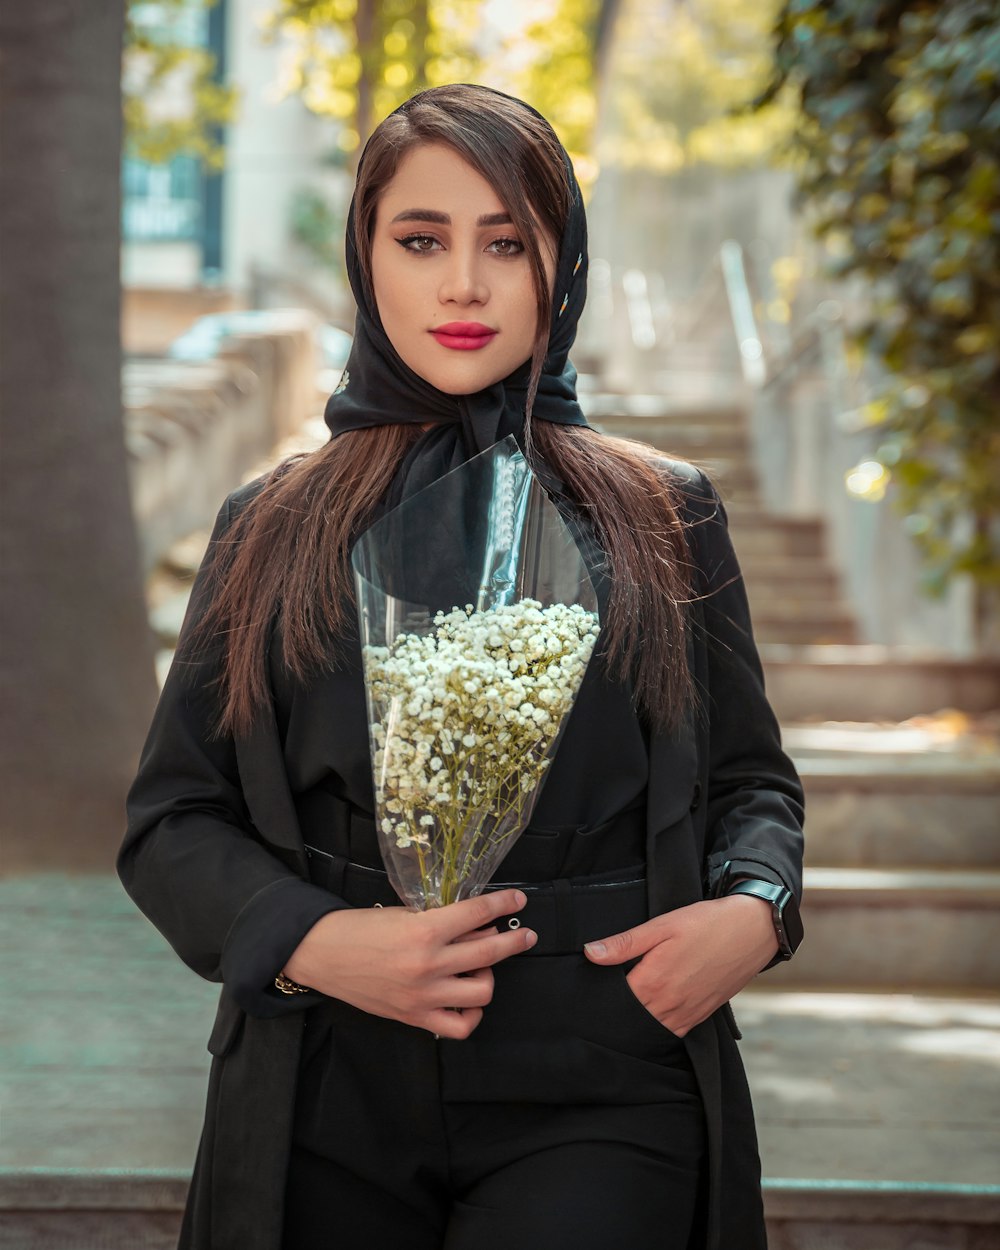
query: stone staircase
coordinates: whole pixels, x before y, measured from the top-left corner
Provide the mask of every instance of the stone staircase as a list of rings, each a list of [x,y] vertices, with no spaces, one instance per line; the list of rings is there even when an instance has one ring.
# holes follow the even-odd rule
[[[851,985],[918,990],[928,987],[964,991],[988,991],[1000,988],[1000,765],[988,739],[950,744],[950,750],[921,744],[919,732],[858,726],[836,730],[794,725],[786,730],[785,743],[798,765],[808,793],[807,853],[810,942],[797,959],[777,973],[778,984],[821,986]]]
[[[744,568],[754,616],[755,634],[761,643],[857,643],[857,626],[840,594],[835,573],[827,555],[823,527],[818,521],[781,518],[768,514],[762,507],[744,410],[737,404],[679,402],[667,407],[660,396],[589,395],[582,400],[590,422],[610,434],[650,443],[666,453],[690,461],[706,471],[720,491],[726,506],[734,542]]]
[[[995,742],[1000,704],[1000,665],[908,656],[860,644],[827,556],[820,522],[775,518],[761,508],[753,482],[744,416],[739,402],[590,395],[585,402],[593,422],[702,464],[721,488],[748,584],[771,697],[807,790],[806,942],[794,961],[753,982],[735,1004],[757,1109],[771,1250],[981,1250],[1000,1245],[1000,964],[1000,775]],[[0,1250],[167,1250],[174,1245],[203,1111],[208,1062],[205,1050],[217,989],[189,973],[106,872],[78,878],[50,874],[0,881],[0,996],[17,1006],[0,1024]],[[965,714],[930,715],[949,706]]]
[[[704,467],[721,491],[745,577],[772,701],[782,721],[784,742],[800,771],[807,794],[805,941],[794,961],[773,970],[739,995],[736,1008],[758,1113],[772,1250],[893,1250],[1000,1246],[1000,1099],[996,1077],[1000,1062],[1000,720],[1000,665],[893,653],[861,643],[827,555],[822,521],[774,517],[763,510],[755,484],[746,420],[739,404],[591,394],[585,402],[589,420],[609,433],[641,440]]]

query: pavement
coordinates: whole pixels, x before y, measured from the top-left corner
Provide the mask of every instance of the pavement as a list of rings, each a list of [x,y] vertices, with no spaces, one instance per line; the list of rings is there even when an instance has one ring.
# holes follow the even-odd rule
[[[205,1048],[218,990],[186,968],[111,876],[46,873],[0,879],[0,1000],[5,1004],[0,1032],[0,1169],[135,1169],[187,1174],[194,1163],[210,1061]],[[998,1185],[1000,1174],[1000,992],[969,996],[879,992],[768,990],[766,975],[740,995],[734,1007],[745,1037],[742,1046],[756,1105],[765,1178],[795,1181],[858,1181],[870,1184]]]

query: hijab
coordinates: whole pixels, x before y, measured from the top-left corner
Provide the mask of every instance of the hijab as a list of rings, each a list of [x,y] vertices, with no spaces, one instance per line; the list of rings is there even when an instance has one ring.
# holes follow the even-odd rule
[[[357,306],[354,340],[343,377],[326,404],[324,417],[333,438],[348,431],[389,424],[432,424],[406,455],[385,503],[391,507],[510,434],[525,451],[526,429],[525,411],[531,364],[528,360],[507,377],[469,396],[443,393],[409,368],[398,355],[384,330],[374,299],[366,290],[355,240],[356,201],[352,199],[347,225],[346,250],[347,271]],[[572,202],[559,245],[548,346],[531,418],[582,426],[588,425],[576,397],[576,371],[568,358],[586,298],[587,230],[582,196],[568,155],[561,146]],[[396,110],[404,113],[410,101]],[[558,488],[554,480],[545,484]]]

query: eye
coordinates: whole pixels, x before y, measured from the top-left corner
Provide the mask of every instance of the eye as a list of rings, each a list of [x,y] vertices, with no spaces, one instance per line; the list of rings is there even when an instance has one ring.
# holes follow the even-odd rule
[[[523,245],[518,239],[509,237],[495,240],[489,244],[489,249],[494,250],[495,254],[504,257],[511,257],[523,254],[525,250]]]
[[[428,254],[436,247],[440,246],[437,240],[431,236],[415,234],[396,240],[401,247],[408,251],[418,254]]]

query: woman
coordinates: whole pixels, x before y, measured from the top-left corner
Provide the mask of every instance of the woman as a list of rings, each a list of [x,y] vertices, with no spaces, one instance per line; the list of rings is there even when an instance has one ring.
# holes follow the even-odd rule
[[[359,312],[345,377],[327,406],[331,442],[231,496],[222,509],[132,791],[118,872],[130,894],[195,972],[223,984],[214,1032],[208,1106],[180,1243],[197,1250],[508,1247],[751,1250],[764,1244],[756,1140],[728,999],[764,967],[792,952],[801,870],[801,790],[766,702],[742,586],[717,495],[699,471],[587,428],[568,355],[585,297],[586,219],[570,163],[549,125],[525,104],[482,87],[459,85],[419,93],[382,123],[364,150],[348,227],[348,267]],[[509,433],[517,438],[556,505],[588,536],[602,605],[603,645],[588,672],[528,830],[503,862],[497,889],[429,913],[394,908],[375,844],[364,698],[347,556],[354,538],[377,516]]]

